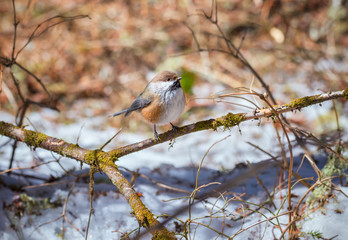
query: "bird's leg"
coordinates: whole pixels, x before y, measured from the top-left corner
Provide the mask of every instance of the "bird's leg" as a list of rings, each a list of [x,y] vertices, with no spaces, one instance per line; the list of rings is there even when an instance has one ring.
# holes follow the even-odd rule
[[[158,134],[156,130],[156,126],[154,123],[154,136],[157,142],[160,142],[158,136]]]
[[[172,130],[176,132],[178,131],[178,127],[174,125],[170,122],[171,127],[172,125]]]

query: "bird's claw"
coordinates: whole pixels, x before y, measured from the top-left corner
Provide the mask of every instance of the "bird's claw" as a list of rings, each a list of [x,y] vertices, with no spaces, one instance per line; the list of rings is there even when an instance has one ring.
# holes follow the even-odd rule
[[[156,141],[159,142],[160,142],[160,140],[158,134],[156,130],[156,126],[154,124],[154,136]]]

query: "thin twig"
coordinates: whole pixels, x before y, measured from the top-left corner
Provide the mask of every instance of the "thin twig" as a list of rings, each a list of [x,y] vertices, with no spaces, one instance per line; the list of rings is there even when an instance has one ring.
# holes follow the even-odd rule
[[[19,22],[17,22],[16,12],[15,1],[16,0],[12,0],[13,14],[14,33],[13,38],[12,52],[11,57],[11,61],[12,63],[15,59],[15,53],[16,43],[17,31],[17,27]]]
[[[289,170],[288,169],[288,168],[281,163],[277,158],[268,152],[256,145],[250,142],[246,142],[250,145],[264,153],[271,157],[274,162],[283,169]],[[300,180],[301,183],[308,188],[312,187],[311,186],[307,181],[296,172],[293,171],[292,174],[293,176],[299,180]],[[278,176],[278,174],[277,174],[274,176]]]
[[[272,197],[268,190],[263,183],[263,182],[259,177],[257,173],[250,162],[248,160],[247,163],[250,168],[255,176],[255,179],[256,177],[258,183],[259,183],[266,193],[270,201],[272,206],[276,209],[277,208],[274,202],[273,201],[273,195]]]
[[[120,128],[112,137],[99,148],[100,151],[102,151],[106,145],[107,146],[122,130],[122,128]]]
[[[230,239],[232,239],[239,234],[245,231],[246,231],[251,228],[264,222],[267,222],[275,218],[279,218],[278,217],[292,213],[292,211],[288,211],[284,212],[275,216],[273,216],[257,222],[246,227],[238,231],[237,233],[230,237]],[[280,240],[282,238],[281,236]]]
[[[290,159],[288,167],[289,168],[288,173],[288,210],[290,211],[292,210],[291,197],[291,190],[293,166],[293,161],[294,163],[292,148],[291,142],[288,135],[284,124],[283,123],[281,118],[280,115],[268,101],[266,98],[263,98],[260,96],[262,100],[264,100],[267,104],[272,110],[279,122],[282,128],[284,134],[286,138],[288,145],[288,150],[290,154]],[[291,234],[296,226],[297,225],[292,225],[290,230]],[[289,222],[292,222],[292,213],[289,213]]]
[[[120,167],[118,168],[123,169],[133,174],[134,175],[138,175],[136,176],[141,177],[145,179],[162,188],[163,188],[174,191],[189,194],[191,194],[191,192],[186,190],[177,188],[167,185],[163,183],[161,183],[151,178],[144,174],[133,171],[125,167]],[[132,181],[131,182],[132,184]]]
[[[34,38],[38,37],[47,31],[51,28],[62,23],[77,20],[75,19],[88,18],[90,19],[91,18],[87,15],[78,15],[70,17],[60,16],[62,15],[59,15],[49,18],[38,24],[34,30],[29,37],[27,41],[17,53],[15,58],[16,60],[18,56],[27,46]],[[48,23],[55,19],[62,19],[62,20],[56,23],[49,25],[39,33],[36,35],[35,35],[38,30],[44,23]]]
[[[93,204],[94,186],[94,175],[96,167],[95,166],[91,166],[89,173],[90,178],[89,189],[90,207],[88,222],[86,229],[85,240],[89,239],[88,238],[88,234],[91,218],[93,211],[94,213]]]
[[[16,61],[14,64],[16,65],[25,72],[31,76],[38,82],[49,97],[52,101],[51,96],[49,92],[45,86],[42,82],[40,78],[39,78],[33,73],[23,66]]]

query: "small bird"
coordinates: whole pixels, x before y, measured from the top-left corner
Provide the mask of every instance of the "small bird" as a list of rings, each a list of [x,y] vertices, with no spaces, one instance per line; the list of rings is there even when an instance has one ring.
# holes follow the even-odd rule
[[[123,114],[127,116],[134,111],[140,111],[144,119],[154,125],[154,138],[159,142],[158,134],[156,130],[156,125],[164,125],[170,123],[174,131],[178,128],[171,123],[171,122],[177,119],[183,111],[185,106],[185,96],[181,87],[180,80],[183,78],[178,77],[176,73],[169,71],[163,71],[156,75],[148,84],[143,91],[133,102],[129,108],[123,110],[113,114],[109,117],[114,117]]]

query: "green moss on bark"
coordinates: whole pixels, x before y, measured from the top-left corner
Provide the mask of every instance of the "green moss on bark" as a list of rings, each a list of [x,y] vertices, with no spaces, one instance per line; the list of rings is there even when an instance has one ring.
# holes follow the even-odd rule
[[[25,135],[24,141],[27,145],[31,146],[38,147],[40,146],[42,142],[46,141],[48,137],[47,136],[47,135],[40,133],[31,131],[27,131]]]
[[[111,155],[106,152],[101,151],[98,149],[96,150],[90,151],[84,155],[85,163],[87,163],[89,165],[98,165],[102,167],[100,168],[104,168],[102,166],[103,164],[107,164],[111,162],[114,162],[118,159],[113,155]]]
[[[309,96],[305,97],[291,101],[291,102],[285,105],[287,107],[300,109],[304,107],[306,107],[313,103],[317,98],[317,96]]]
[[[236,114],[228,113],[226,116],[218,118],[212,123],[212,126],[214,130],[217,130],[218,127],[223,126],[225,130],[240,124],[245,119],[244,115],[240,113]]]
[[[347,100],[348,100],[348,88],[346,89],[345,89],[343,93],[343,97]]]

